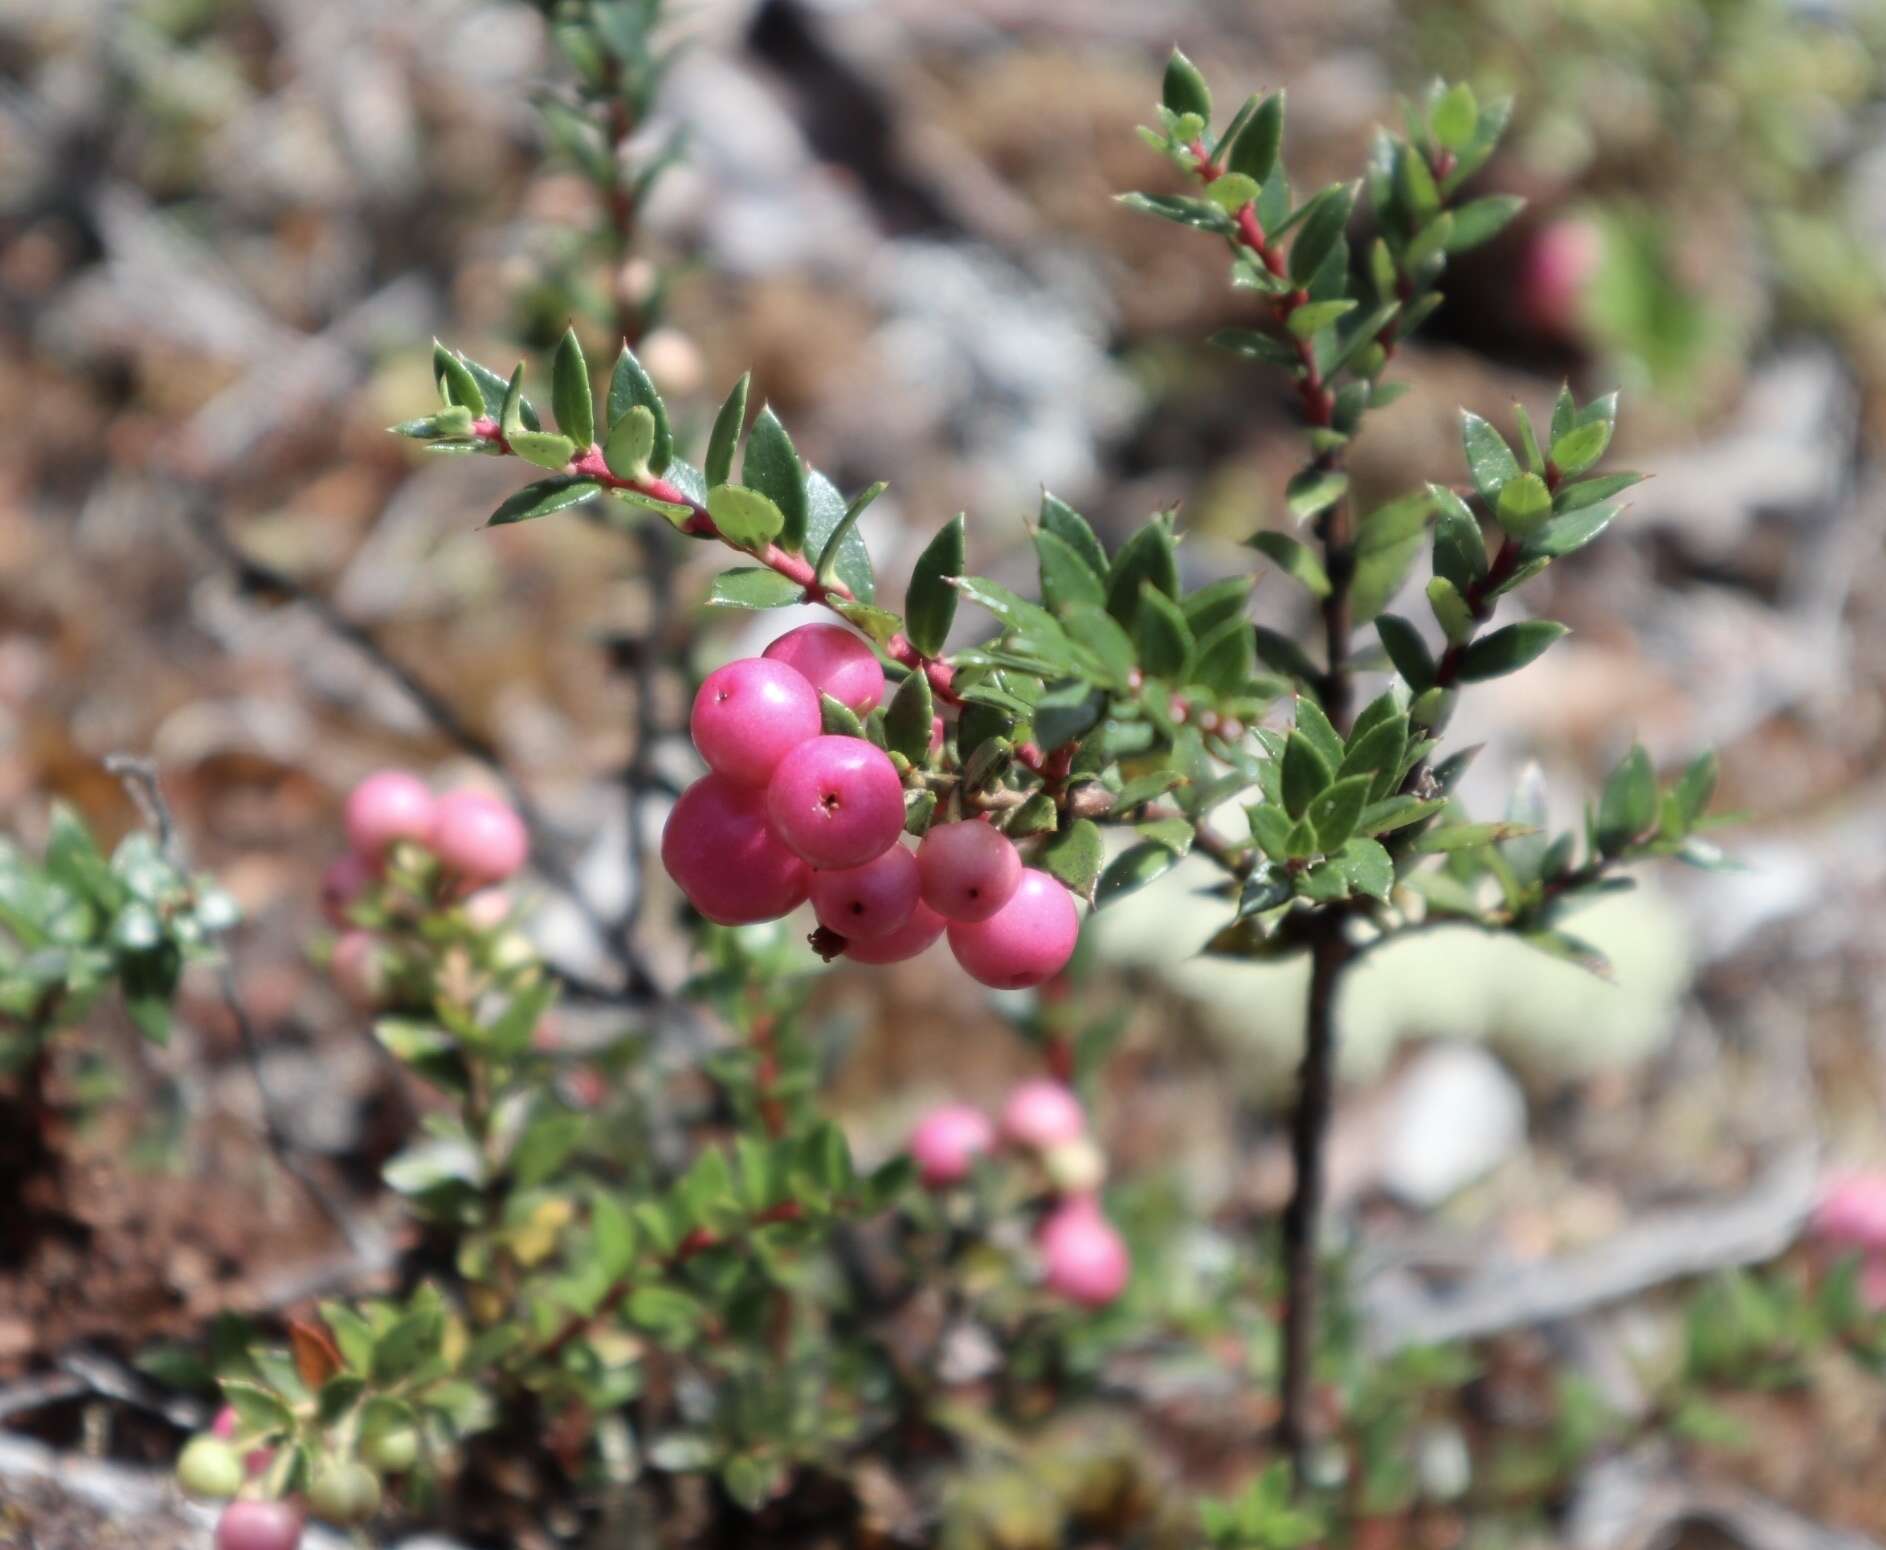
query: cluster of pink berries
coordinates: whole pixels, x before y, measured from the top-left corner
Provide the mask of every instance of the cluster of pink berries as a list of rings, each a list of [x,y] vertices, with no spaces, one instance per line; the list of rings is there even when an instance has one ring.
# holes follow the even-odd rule
[[[1819,1201],[1814,1220],[1815,1234],[1824,1242],[1840,1250],[1857,1250],[1864,1256],[1859,1287],[1867,1306],[1875,1310],[1886,1309],[1886,1173],[1845,1174],[1832,1181]]]
[[[708,675],[695,699],[690,720],[691,737],[711,772],[682,793],[662,834],[663,864],[698,911],[729,926],[779,918],[810,898],[819,923],[853,961],[882,965],[915,956],[947,931],[952,952],[969,975],[996,989],[1039,986],[1065,966],[1078,938],[1079,917],[1069,890],[1046,872],[1024,867],[1013,842],[982,819],[936,824],[913,851],[900,844],[905,818],[903,781],[889,754],[864,738],[824,734],[820,695],[827,695],[861,717],[877,707],[885,688],[884,672],[866,642],[839,626],[813,623],[776,639],[759,658],[740,659]]]
[[[1130,1259],[1123,1239],[1104,1214],[1097,1195],[1105,1174],[1105,1160],[1089,1134],[1080,1101],[1066,1086],[1047,1078],[1022,1083],[1007,1099],[997,1123],[973,1106],[950,1103],[928,1113],[912,1134],[911,1151],[923,1182],[932,1189],[950,1188],[967,1178],[978,1159],[992,1151],[999,1140],[1038,1161],[1058,1199],[1039,1227],[1037,1242],[1048,1289],[1082,1307],[1102,1307],[1120,1296],[1130,1276]]]
[[[404,843],[427,850],[439,864],[444,886],[484,924],[496,926],[508,913],[509,901],[497,887],[522,868],[528,853],[528,833],[518,814],[504,802],[479,791],[457,790],[436,799],[423,781],[404,771],[386,770],[366,777],[348,795],[343,816],[349,851],[330,864],[322,880],[322,906],[328,920],[341,931],[332,951],[330,969],[344,996],[364,1009],[379,1005],[385,994],[386,971],[384,946],[372,932],[353,926],[350,908],[381,877],[389,851]]]

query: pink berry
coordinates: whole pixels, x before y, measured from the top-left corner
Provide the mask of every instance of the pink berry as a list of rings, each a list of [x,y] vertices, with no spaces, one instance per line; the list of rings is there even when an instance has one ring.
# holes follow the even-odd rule
[[[1047,1078],[1038,1078],[1023,1083],[1012,1092],[1001,1112],[1001,1131],[1011,1144],[1042,1152],[1080,1138],[1086,1133],[1086,1118],[1078,1098],[1065,1085]]]
[[[1071,957],[1078,939],[1079,919],[1072,896],[1060,882],[1041,870],[1024,869],[1010,897],[997,912],[983,921],[954,921],[949,928],[950,946],[960,966],[975,979],[993,988],[1016,989],[1039,985],[1060,971]]]
[[[934,1188],[958,1183],[968,1175],[976,1158],[990,1150],[995,1140],[994,1126],[983,1112],[966,1104],[947,1104],[932,1110],[923,1118],[912,1135],[911,1151],[923,1183]]]
[[[847,939],[869,941],[886,938],[907,923],[918,902],[919,886],[916,856],[895,842],[882,854],[858,867],[813,873],[810,888],[811,901],[820,924]]]
[[[884,671],[866,641],[839,625],[816,623],[803,626],[776,639],[765,649],[764,657],[793,667],[810,682],[816,693],[829,695],[862,717],[880,704],[885,686]]]
[[[301,1541],[303,1522],[300,1511],[288,1503],[279,1501],[238,1500],[224,1508],[215,1530],[215,1550],[295,1550]]]
[[[329,963],[330,972],[338,988],[349,1003],[361,1010],[373,1010],[385,1004],[389,978],[385,952],[378,938],[371,932],[355,929],[343,933],[334,944]]]
[[[371,887],[375,879],[373,867],[358,855],[350,852],[332,861],[323,873],[321,885],[321,906],[324,917],[333,926],[341,928],[351,924],[348,913],[354,902]]]
[[[523,866],[529,850],[529,837],[521,818],[507,803],[483,793],[474,791],[455,791],[439,800],[429,845],[443,867],[468,886],[479,887],[505,881]]]
[[[434,817],[434,799],[424,783],[409,773],[389,769],[372,775],[357,784],[346,800],[343,820],[350,848],[367,863],[377,862],[392,845],[404,841],[427,844]]]
[[[1521,301],[1527,316],[1536,328],[1551,334],[1570,337],[1578,333],[1583,318],[1585,298],[1603,260],[1604,240],[1600,227],[1584,217],[1562,217],[1539,229],[1531,238],[1520,273]]]
[[[1876,1252],[1867,1256],[1862,1268],[1859,1289],[1864,1306],[1875,1313],[1886,1309],[1886,1256]]]
[[[848,941],[843,956],[855,962],[876,965],[900,962],[916,956],[927,949],[942,935],[947,922],[918,900],[904,926],[884,937],[868,941]]]
[[[1814,1214],[1814,1230],[1823,1240],[1837,1245],[1875,1250],[1886,1250],[1886,1173],[1856,1173],[1842,1176],[1832,1181],[1823,1194]]]
[[[734,925],[777,919],[806,900],[810,875],[805,863],[775,836],[767,822],[764,792],[711,773],[688,788],[676,804],[663,831],[661,850],[663,865],[700,913],[721,924]]]
[[[1001,909],[1014,894],[1024,871],[1018,851],[1010,840],[986,821],[974,819],[933,826],[922,840],[917,855],[924,901],[951,921],[984,921]]]
[[[1091,1197],[1075,1197],[1055,1210],[1042,1225],[1039,1242],[1050,1290],[1083,1307],[1098,1307],[1114,1301],[1124,1289],[1130,1276],[1130,1263],[1125,1243]]]
[[[781,760],[790,750],[819,734],[823,721],[817,692],[804,676],[784,662],[748,657],[723,666],[704,680],[693,703],[689,726],[695,746],[711,770],[744,784],[764,786]]]
[[[766,789],[766,810],[776,836],[813,866],[826,869],[854,868],[881,855],[896,841],[903,828],[904,806],[901,782],[886,752],[861,738],[821,734],[795,747],[780,763]]]

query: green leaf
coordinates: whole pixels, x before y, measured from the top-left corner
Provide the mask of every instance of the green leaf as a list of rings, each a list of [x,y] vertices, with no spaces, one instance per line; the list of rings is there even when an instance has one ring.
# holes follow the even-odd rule
[[[525,370],[524,364],[520,362],[515,368],[503,391],[500,414],[500,430],[507,440],[527,429],[535,431],[539,428],[529,423],[524,414],[525,402],[522,387]]]
[[[1531,830],[1525,825],[1506,822],[1456,823],[1429,830],[1416,841],[1415,849],[1422,853],[1449,854],[1496,844],[1529,834]]]
[[[553,409],[559,430],[580,448],[588,448],[596,439],[593,398],[586,359],[572,326],[566,329],[556,348],[553,360]]]
[[[1561,485],[1554,498],[1555,509],[1562,514],[1576,511],[1601,503],[1644,480],[1644,475],[1631,472],[1622,472]]]
[[[1527,665],[1568,632],[1567,627],[1555,621],[1529,620],[1505,626],[1473,642],[1462,654],[1457,676],[1461,682],[1478,682],[1507,674]]]
[[[656,437],[656,424],[653,414],[645,406],[636,405],[612,424],[604,449],[604,460],[610,471],[619,478],[633,480],[645,478],[652,472],[651,459]]]
[[[767,497],[781,515],[782,525],[775,530],[782,548],[797,553],[806,548],[809,516],[806,471],[783,424],[769,407],[764,407],[754,422],[747,441],[742,468],[742,484]]]
[[[1485,540],[1478,522],[1465,502],[1452,489],[1439,485],[1430,485],[1429,490],[1437,512],[1434,546],[1434,570],[1464,595],[1487,572],[1488,562]]]
[[[884,723],[886,741],[890,751],[900,753],[914,765],[921,766],[928,762],[935,714],[932,693],[927,674],[920,670],[908,674],[886,708]]]
[[[1250,693],[1255,672],[1256,637],[1251,627],[1240,618],[1233,618],[1220,624],[1199,641],[1194,662],[1187,671],[1191,682],[1221,697],[1234,697]]]
[[[1342,239],[1350,217],[1357,188],[1355,184],[1343,184],[1323,191],[1309,201],[1288,256],[1288,269],[1291,279],[1301,286],[1311,281]]]
[[[1351,298],[1306,303],[1292,310],[1286,320],[1286,326],[1294,337],[1307,340],[1356,308],[1357,303]]]
[[[1505,483],[1521,474],[1516,459],[1499,433],[1488,421],[1470,411],[1461,410],[1463,446],[1471,478],[1480,495],[1490,503],[1496,503]]]
[[[1433,658],[1416,628],[1398,615],[1382,614],[1374,621],[1382,644],[1397,672],[1418,694],[1433,684],[1436,670]]]
[[[434,375],[443,401],[448,405],[465,407],[475,418],[486,414],[486,399],[476,376],[457,355],[447,349],[435,337],[433,360]]]
[[[1250,575],[1228,577],[1209,584],[1184,597],[1180,602],[1187,624],[1194,636],[1202,636],[1210,633],[1226,621],[1242,618],[1256,578]]]
[[[1321,561],[1313,549],[1287,534],[1275,531],[1264,531],[1255,535],[1248,541],[1250,546],[1263,553],[1314,596],[1320,599],[1330,595],[1330,583]]]
[[[1227,164],[1230,171],[1251,177],[1261,185],[1269,181],[1275,168],[1281,143],[1285,110],[1285,93],[1281,89],[1264,98],[1250,115],[1230,147]]]
[[[1404,496],[1372,513],[1362,524],[1357,539],[1355,572],[1351,587],[1351,613],[1358,626],[1373,621],[1403,585],[1420,551],[1427,517],[1434,503],[1430,493],[1423,491]]]
[[[577,450],[570,436],[559,434],[520,430],[507,438],[512,452],[526,461],[548,470],[561,470],[567,466]]]
[[[1086,520],[1068,504],[1044,490],[1041,501],[1038,518],[1040,528],[1053,534],[1072,549],[1096,575],[1104,577],[1109,573],[1109,563],[1103,546]]]
[[[1439,811],[1446,805],[1443,799],[1419,799],[1411,795],[1397,794],[1371,804],[1365,808],[1358,822],[1358,830],[1365,834],[1387,833],[1417,823]]]
[[[1616,506],[1591,506],[1547,521],[1527,541],[1524,551],[1528,558],[1558,558],[1575,552],[1597,538],[1619,513]]]
[[[705,481],[710,489],[728,481],[744,424],[750,388],[750,373],[743,375],[730,391],[717,414],[711,433],[703,468]]]
[[[743,486],[721,485],[709,490],[707,505],[717,529],[731,543],[739,548],[760,549],[782,532],[786,519],[777,504],[765,494]]]
[[[1235,229],[1232,217],[1210,200],[1133,192],[1117,196],[1116,201],[1129,209],[1190,227],[1231,235]]]
[[[1469,639],[1473,634],[1478,622],[1453,583],[1443,576],[1438,575],[1429,580],[1427,595],[1434,615],[1450,643],[1459,644]]]
[[[717,574],[706,603],[711,606],[758,610],[790,606],[805,602],[805,591],[798,583],[766,567],[741,567]]]
[[[660,476],[667,471],[673,456],[673,437],[665,402],[652,380],[626,343],[622,348],[612,371],[608,402],[608,417],[611,428],[634,407],[639,406],[647,409],[654,420],[655,433],[648,462],[650,471]]]
[[[1551,449],[1551,461],[1562,476],[1574,476],[1585,471],[1600,459],[1609,445],[1613,431],[1613,420],[1599,419],[1581,425],[1554,439]]]
[[[1606,780],[1599,802],[1595,832],[1598,849],[1605,855],[1617,855],[1652,826],[1657,810],[1657,790],[1653,768],[1647,751],[1640,745],[1635,744]]]
[[[1102,873],[1096,886],[1093,901],[1096,908],[1103,908],[1161,876],[1175,864],[1178,859],[1167,845],[1147,841],[1133,845],[1113,860]]]
[[[1079,818],[1073,820],[1052,839],[1041,853],[1041,866],[1082,899],[1092,902],[1104,859],[1104,844],[1099,827],[1089,819]]]
[[[1353,890],[1386,903],[1394,884],[1394,870],[1392,861],[1386,849],[1374,840],[1361,835],[1353,835],[1343,846],[1337,861]]]
[[[1326,764],[1333,770],[1344,757],[1344,741],[1316,700],[1308,695],[1298,694],[1293,703],[1294,729],[1308,738],[1314,745]]]
[[[488,525],[503,525],[538,518],[586,501],[600,494],[603,487],[595,480],[574,476],[565,476],[536,482],[517,491],[497,508],[488,520]]]
[[[1162,85],[1162,101],[1164,106],[1176,115],[1194,114],[1209,123],[1212,105],[1211,93],[1203,75],[1185,54],[1175,47],[1172,51],[1166,65]]]
[[[815,574],[819,585],[830,588],[843,583],[840,570],[847,556],[849,543],[855,536],[857,525],[863,514],[889,486],[883,481],[877,481],[860,492],[848,502],[844,516],[818,550]]]
[[[1349,475],[1344,471],[1313,466],[1302,470],[1291,479],[1286,491],[1286,504],[1291,514],[1300,522],[1310,520],[1330,508],[1343,498],[1349,488]]]
[[[1676,802],[1687,823],[1693,825],[1701,818],[1716,789],[1719,773],[1719,760],[1715,751],[1708,751],[1700,755],[1687,766],[1673,789]]]
[[[1321,677],[1321,670],[1292,637],[1258,624],[1250,628],[1254,652],[1267,666],[1291,678],[1312,684]]]
[[[239,1434],[247,1440],[259,1443],[290,1434],[294,1425],[294,1418],[289,1406],[280,1396],[258,1384],[225,1379],[220,1385],[225,1402],[235,1411]]]
[[[1094,728],[1105,715],[1107,704],[1106,694],[1077,678],[1056,685],[1042,694],[1033,707],[1032,718],[1036,738],[1044,747],[1055,748],[1084,736]]]
[[[1162,519],[1154,519],[1134,532],[1117,554],[1110,569],[1107,588],[1106,609],[1115,619],[1130,629],[1138,606],[1142,584],[1149,583],[1170,598],[1176,598],[1180,591],[1175,544],[1169,523]]]
[[[1108,681],[1113,687],[1124,688],[1137,664],[1137,656],[1132,640],[1116,621],[1102,609],[1088,604],[1077,604],[1067,610],[1061,622],[1070,638],[1089,653],[1106,672]]]
[[[845,704],[829,694],[820,692],[822,730],[825,734],[863,738],[866,732],[862,720]]]
[[[822,555],[828,551],[830,537],[844,521],[850,508],[841,493],[824,474],[811,470],[806,479],[808,516],[805,538],[805,552]],[[855,598],[867,603],[875,601],[875,580],[869,553],[861,534],[853,527],[844,538],[837,560],[836,573]]]
[[[1490,240],[1506,227],[1524,207],[1526,200],[1515,195],[1491,195],[1470,202],[1453,210],[1453,225],[1447,244],[1450,253],[1467,251]]]
[[[1552,516],[1552,495],[1546,484],[1537,474],[1525,472],[1508,481],[1501,489],[1496,507],[1496,517],[1502,527],[1514,536],[1523,539],[1539,531]]]
[[[1050,607],[1059,610],[1078,604],[1102,605],[1105,601],[1104,571],[1097,573],[1065,539],[1045,528],[1038,528],[1034,535],[1043,601]]]
[[[1290,344],[1269,334],[1247,328],[1228,327],[1215,331],[1206,342],[1212,347],[1290,370],[1297,370],[1301,364],[1299,354]]]
[[[1319,848],[1324,854],[1333,854],[1341,849],[1354,832],[1368,798],[1373,776],[1358,775],[1330,783],[1310,801],[1304,814],[1316,835]]]
[[[1205,197],[1222,209],[1232,214],[1256,200],[1260,192],[1258,181],[1241,174],[1226,172],[1205,186]]]
[[[1293,731],[1286,740],[1281,767],[1281,791],[1284,808],[1292,818],[1303,818],[1313,800],[1330,784],[1333,774],[1332,768],[1312,739],[1301,732]]]
[[[1150,583],[1142,583],[1140,603],[1133,620],[1133,638],[1141,668],[1151,676],[1170,679],[1179,674],[1191,655],[1194,643],[1182,611],[1174,602]]]
[[[1471,142],[1478,128],[1479,106],[1471,86],[1463,82],[1454,85],[1441,95],[1429,114],[1429,128],[1435,140],[1447,150],[1457,152],[1466,148]]]
[[[1410,226],[1418,231],[1441,211],[1441,197],[1427,160],[1417,147],[1405,143],[1397,146],[1395,171],[1396,187]]]

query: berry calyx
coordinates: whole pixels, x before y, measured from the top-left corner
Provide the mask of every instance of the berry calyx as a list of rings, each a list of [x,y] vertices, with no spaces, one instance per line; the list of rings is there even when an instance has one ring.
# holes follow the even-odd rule
[[[701,915],[722,925],[737,925],[777,919],[806,900],[810,874],[805,862],[776,837],[768,823],[765,793],[712,773],[691,785],[676,803],[662,832],[661,854],[664,867]]]
[[[344,811],[344,825],[351,851],[368,863],[377,863],[391,846],[401,842],[428,843],[436,804],[427,786],[415,776],[403,771],[388,770],[372,774],[357,784],[347,798]]]
[[[215,1531],[215,1550],[296,1550],[302,1537],[303,1519],[300,1511],[288,1503],[280,1501],[240,1500],[229,1503],[220,1516]]]
[[[919,901],[919,878],[916,857],[902,846],[894,843],[880,855],[858,867],[814,872],[810,882],[810,899],[820,924],[849,941],[873,941],[883,939],[905,926]]]
[[[903,961],[916,956],[930,947],[944,932],[947,922],[919,900],[904,925],[887,936],[871,941],[848,941],[843,948],[843,956],[855,962],[880,965]]]
[[[1041,1152],[1081,1138],[1086,1134],[1086,1118],[1079,1100],[1071,1090],[1059,1082],[1046,1078],[1038,1078],[1023,1083],[1012,1092],[1001,1110],[1000,1125],[1003,1136],[1013,1145]]]
[[[1125,1288],[1130,1276],[1130,1260],[1123,1240],[1091,1197],[1075,1197],[1055,1210],[1042,1225],[1039,1241],[1048,1288],[1055,1293],[1083,1307],[1100,1307],[1115,1300]]]
[[[996,1138],[993,1124],[982,1111],[964,1104],[946,1104],[930,1111],[913,1132],[910,1149],[923,1184],[934,1189],[959,1183],[968,1176],[976,1159],[991,1150]]]
[[[336,940],[329,959],[329,970],[337,987],[348,1002],[359,1010],[373,1010],[384,1004],[390,982],[387,955],[378,937],[365,930],[354,929],[344,933]]]
[[[802,674],[784,662],[748,657],[728,664],[707,676],[696,695],[690,717],[690,732],[697,751],[713,771],[744,784],[763,787],[787,752],[819,734],[823,723],[817,690]]]
[[[857,867],[879,856],[896,841],[903,828],[904,806],[901,782],[886,752],[857,737],[822,735],[796,746],[780,763],[766,789],[766,810],[775,835],[808,863],[823,870]]]
[[[883,669],[867,642],[841,626],[827,623],[812,623],[793,630],[773,641],[763,652],[765,658],[790,666],[806,678],[817,694],[827,694],[861,717],[879,705],[886,685]]]
[[[337,928],[350,926],[349,909],[372,885],[376,878],[372,866],[359,855],[350,852],[331,862],[322,875],[320,896],[322,913],[329,924]]]
[[[505,881],[523,866],[529,851],[528,833],[519,815],[505,802],[480,792],[458,790],[438,801],[429,843],[441,865],[468,887],[476,888]]]
[[[231,1498],[240,1490],[245,1478],[243,1464],[232,1445],[212,1433],[197,1434],[186,1444],[177,1459],[176,1474],[183,1488],[193,1495],[215,1499]]]
[[[974,819],[936,825],[924,836],[917,853],[924,902],[952,921],[974,922],[988,919],[1003,907],[1013,895],[1024,871],[1019,853],[1010,839],[985,821]]]
[[[950,945],[959,963],[973,978],[994,989],[1017,989],[1039,985],[1060,971],[1072,955],[1079,936],[1079,918],[1071,893],[1056,879],[1039,869],[1023,869],[1013,893],[997,912],[982,921],[954,921],[949,928]]]

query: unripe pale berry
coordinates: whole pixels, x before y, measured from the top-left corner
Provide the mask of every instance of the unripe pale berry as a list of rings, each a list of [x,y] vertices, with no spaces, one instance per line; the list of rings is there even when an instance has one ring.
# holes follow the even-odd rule
[[[1017,989],[1040,985],[1062,969],[1073,953],[1079,934],[1079,917],[1071,894],[1058,880],[1038,869],[1024,869],[1012,895],[998,912],[979,922],[952,922],[948,930],[952,950],[962,968],[981,983],[997,989]]]
[[[988,919],[1004,906],[1014,894],[1024,871],[1019,853],[1010,839],[985,821],[972,820],[934,825],[923,838],[917,853],[924,901],[951,921],[975,922]]]
[[[1023,1083],[1011,1093],[1001,1112],[1001,1132],[1011,1144],[1043,1152],[1086,1135],[1086,1118],[1078,1098],[1065,1085],[1047,1078],[1038,1078]]]
[[[211,1432],[194,1436],[182,1450],[176,1463],[176,1474],[184,1489],[194,1495],[216,1499],[234,1497],[244,1484],[245,1473],[242,1461],[228,1443]]]
[[[1107,1166],[1104,1154],[1091,1137],[1081,1136],[1052,1145],[1042,1155],[1043,1168],[1056,1191],[1066,1196],[1085,1196],[1097,1192],[1106,1179]]]
[[[910,1149],[923,1183],[933,1188],[956,1184],[968,1176],[976,1159],[991,1149],[996,1138],[993,1124],[982,1111],[964,1104],[947,1104],[930,1111],[913,1132]]]
[[[375,879],[372,866],[360,856],[351,852],[333,860],[324,871],[321,883],[321,909],[328,923],[339,929],[351,924],[348,912],[353,904],[371,887]]]
[[[428,787],[415,776],[403,771],[388,770],[373,774],[357,784],[345,802],[344,824],[350,848],[366,862],[377,862],[392,845],[404,841],[428,844],[436,807]]]
[[[793,667],[807,679],[817,693],[828,695],[862,717],[880,704],[886,684],[883,669],[865,640],[838,625],[814,622],[791,631],[771,643],[764,651],[764,657]]]
[[[303,1521],[301,1511],[285,1501],[241,1500],[230,1503],[220,1515],[215,1532],[215,1550],[296,1550],[302,1537]]]
[[[372,932],[357,929],[344,932],[334,944],[329,963],[330,972],[337,987],[348,1002],[360,1010],[373,1010],[382,1005],[387,992],[389,977],[385,951],[379,939]]]
[[[494,930],[505,922],[511,913],[512,903],[510,896],[504,889],[492,887],[481,890],[465,900],[463,907],[468,921],[475,928],[486,931]]]
[[[734,925],[777,919],[805,901],[810,869],[773,832],[767,821],[765,794],[760,790],[712,773],[687,788],[672,810],[662,835],[661,856],[665,868],[700,913],[721,924]]]
[[[694,698],[689,727],[697,751],[713,771],[743,784],[763,787],[787,753],[821,732],[822,716],[817,692],[808,680],[787,663],[747,657],[721,667],[706,678]]]
[[[856,867],[813,873],[810,885],[811,902],[820,924],[849,940],[873,941],[888,937],[908,923],[920,897],[916,856],[895,842],[876,858]]]
[[[856,867],[879,856],[895,842],[903,829],[904,806],[901,782],[886,752],[861,738],[821,734],[791,750],[780,763],[766,789],[766,811],[774,832],[784,843],[813,866],[826,869]]]
[[[308,1505],[316,1517],[343,1525],[365,1522],[376,1514],[381,1506],[382,1490],[378,1475],[356,1460],[343,1458],[318,1470],[308,1490]]]
[[[1039,1242],[1049,1289],[1083,1307],[1099,1307],[1111,1302],[1124,1290],[1130,1275],[1130,1262],[1124,1241],[1090,1197],[1078,1197],[1057,1208],[1042,1225]]]
[[[872,965],[888,964],[913,958],[930,947],[943,934],[947,922],[919,900],[904,925],[888,936],[870,941],[852,941],[847,943],[843,955],[852,961]]]
[[[529,846],[528,832],[519,816],[507,803],[479,791],[456,791],[438,801],[429,844],[443,868],[473,888],[501,882],[515,874],[525,863]]]
[[[418,1457],[418,1437],[412,1427],[399,1426],[364,1438],[361,1444],[361,1453],[364,1460],[376,1469],[395,1474],[404,1473],[412,1469]]]

